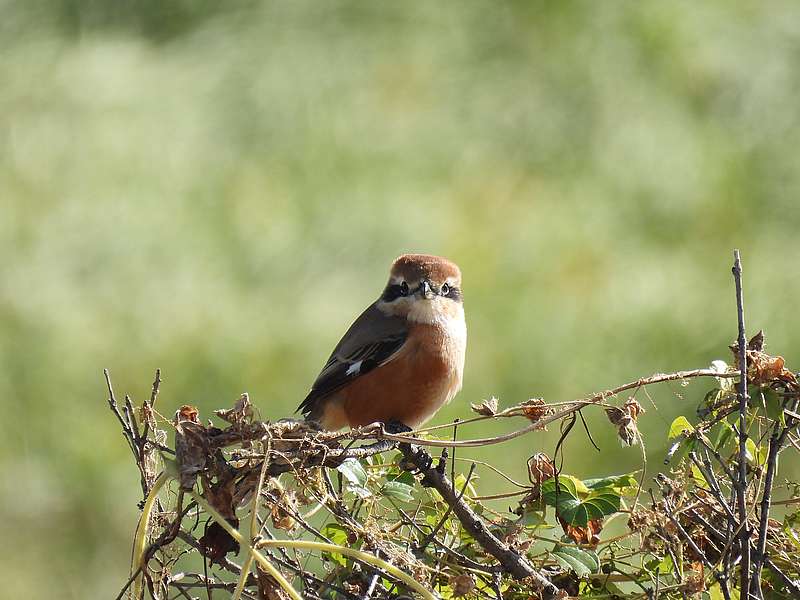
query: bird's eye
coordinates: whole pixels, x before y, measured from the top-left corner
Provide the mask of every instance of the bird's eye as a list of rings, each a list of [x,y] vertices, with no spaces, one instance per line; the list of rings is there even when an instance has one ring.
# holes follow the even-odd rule
[[[443,296],[448,296],[451,290],[449,285],[445,283],[441,286],[440,290],[440,294]]]
[[[402,282],[400,286],[400,295],[403,296],[407,296],[409,292],[409,287],[407,283],[406,282]]]

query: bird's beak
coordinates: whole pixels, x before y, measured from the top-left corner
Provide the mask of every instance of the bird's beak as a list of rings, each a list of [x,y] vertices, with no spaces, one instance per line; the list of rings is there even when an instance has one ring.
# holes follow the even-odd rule
[[[429,280],[423,279],[419,285],[419,290],[423,298],[428,299],[432,299],[436,294],[431,285]]]

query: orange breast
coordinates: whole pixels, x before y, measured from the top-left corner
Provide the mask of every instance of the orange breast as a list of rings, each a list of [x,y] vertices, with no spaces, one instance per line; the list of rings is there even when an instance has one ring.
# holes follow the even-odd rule
[[[358,378],[339,392],[331,412],[331,419],[338,413],[338,420],[344,420],[351,426],[365,425],[376,421],[387,422],[395,420],[411,427],[417,427],[427,420],[448,400],[454,395],[461,383],[461,366],[453,363],[453,349],[448,347],[449,339],[437,326],[420,324],[414,327],[399,354],[388,363]]]

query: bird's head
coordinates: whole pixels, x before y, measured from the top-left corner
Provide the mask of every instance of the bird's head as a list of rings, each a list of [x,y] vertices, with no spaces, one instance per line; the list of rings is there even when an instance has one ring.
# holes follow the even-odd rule
[[[392,265],[388,283],[378,303],[378,307],[386,314],[406,317],[410,321],[429,323],[455,318],[463,318],[463,300],[461,286],[461,272],[456,264],[444,258],[430,255],[414,254],[406,254],[397,258]]]

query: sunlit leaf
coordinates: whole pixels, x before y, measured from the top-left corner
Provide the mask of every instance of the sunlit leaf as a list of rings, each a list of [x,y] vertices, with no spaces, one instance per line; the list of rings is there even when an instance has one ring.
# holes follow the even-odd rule
[[[757,445],[752,438],[747,438],[745,445],[746,447],[745,456],[748,461],[760,465],[764,465],[766,461],[766,451]]]
[[[578,577],[585,577],[599,571],[600,563],[597,554],[593,551],[575,547],[561,546],[553,550],[551,554],[561,565],[563,568],[573,570]]]
[[[694,428],[685,416],[679,416],[674,419],[670,426],[668,436],[669,439],[673,439],[682,435],[686,432],[693,432]]]
[[[735,382],[734,378],[728,377],[718,377],[717,380],[723,392],[729,393],[733,391],[735,386]],[[730,371],[729,365],[724,360],[714,360],[711,364],[711,369],[717,373],[724,374]]]
[[[719,583],[715,583],[715,584],[708,588],[708,596],[709,600],[726,600],[726,597],[721,588]],[[740,596],[739,590],[732,586],[729,590],[729,596],[730,600],[739,600]]]
[[[388,480],[403,483],[410,486],[414,486],[416,482],[414,475],[408,471],[396,472],[398,471],[392,471],[387,477]]]
[[[543,500],[548,504],[555,507],[558,515],[569,525],[585,527],[590,520],[599,519],[619,511],[621,499],[620,495],[611,488],[603,488],[592,490],[587,493],[579,493],[572,478],[560,476],[558,490],[556,490],[556,480],[552,479],[543,483],[541,488]]]
[[[468,483],[465,475],[458,472],[453,483],[456,494],[461,494],[466,484],[466,489],[463,495],[467,498],[477,495],[476,488],[474,487],[477,477],[473,474]]]
[[[697,466],[691,463],[691,470],[692,478],[697,485],[704,487],[708,487],[708,484],[704,476]]]
[[[348,482],[356,486],[363,487],[365,486],[367,479],[367,474],[363,467],[357,459],[348,459],[336,468],[346,478]]]
[[[345,488],[347,492],[349,492],[362,499],[366,499],[372,497],[372,492],[367,488],[362,486],[356,485],[349,485]]]
[[[610,488],[621,493],[630,490],[630,488],[636,489],[639,485],[635,475],[637,471],[625,474],[594,479],[589,479],[583,480],[583,483],[589,491],[605,488]]]
[[[381,493],[388,497],[404,502],[409,502],[414,499],[413,492],[413,487],[407,484],[397,481],[388,481],[382,486]]]
[[[335,545],[344,546],[348,546],[348,532],[343,526],[335,522],[327,524],[321,528],[320,532]],[[346,559],[342,554],[333,552],[322,553],[327,556],[332,560],[342,566],[346,566]]]

